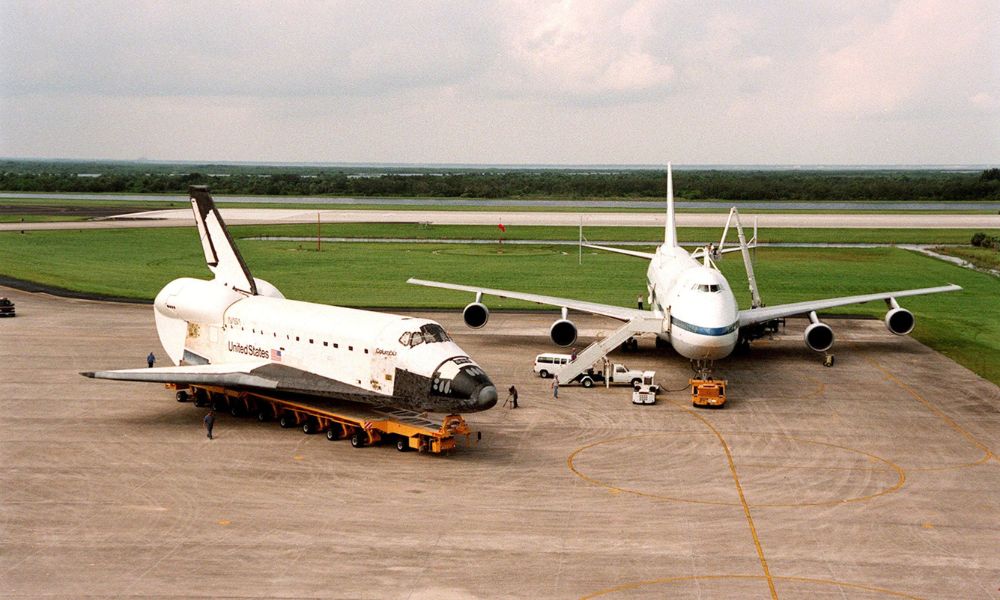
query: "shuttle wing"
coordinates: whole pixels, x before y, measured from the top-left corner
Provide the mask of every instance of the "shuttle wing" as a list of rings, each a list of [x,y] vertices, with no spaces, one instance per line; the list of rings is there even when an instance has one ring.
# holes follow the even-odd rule
[[[406,282],[416,285],[461,291],[527,301],[550,306],[570,309],[593,314],[611,317],[623,321],[629,321],[639,318],[652,318],[656,316],[652,311],[643,310],[550,296],[454,284],[422,280],[411,278]]]
[[[773,319],[797,315],[844,305],[857,304],[878,300],[887,300],[891,298],[896,298],[962,290],[958,285],[951,284],[945,286],[871,294],[802,302],[743,310],[739,314],[739,326],[744,326]]]
[[[240,363],[176,366],[172,367],[84,372],[80,373],[88,377],[102,379],[194,385],[213,385],[232,389],[265,390],[367,403],[391,403],[392,397],[384,394],[378,394],[343,382],[291,367],[266,361]]]

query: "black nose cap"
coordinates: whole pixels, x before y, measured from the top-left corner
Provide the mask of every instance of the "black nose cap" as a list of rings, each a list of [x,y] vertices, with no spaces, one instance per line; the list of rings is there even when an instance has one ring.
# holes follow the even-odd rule
[[[491,385],[485,385],[477,389],[476,395],[472,399],[475,404],[475,409],[478,411],[487,410],[495,406],[498,396],[495,386]]]

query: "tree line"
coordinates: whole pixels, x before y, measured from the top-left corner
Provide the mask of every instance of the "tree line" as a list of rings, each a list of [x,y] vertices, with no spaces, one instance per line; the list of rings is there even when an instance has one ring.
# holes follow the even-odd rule
[[[521,169],[480,169],[351,167],[347,168],[220,165],[22,161],[0,161],[0,190],[11,192],[146,193],[184,194],[189,185],[208,185],[214,193],[274,196],[440,197],[451,198],[551,198],[559,199],[608,198],[663,199],[667,183],[663,170]],[[685,199],[821,201],[825,200],[910,201],[1000,200],[1000,171],[994,168],[981,172],[913,170],[677,170],[673,173],[676,196]]]

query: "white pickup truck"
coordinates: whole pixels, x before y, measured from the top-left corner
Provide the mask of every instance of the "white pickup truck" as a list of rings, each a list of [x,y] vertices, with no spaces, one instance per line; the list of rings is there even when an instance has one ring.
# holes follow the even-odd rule
[[[654,372],[629,369],[626,365],[615,363],[610,366],[610,373],[609,382],[613,385],[635,385],[641,383],[646,376],[652,379]],[[552,377],[564,365],[573,359],[570,354],[562,354],[547,353],[536,356],[534,371],[541,377],[545,378]],[[599,370],[589,368],[569,382],[559,382],[563,384],[578,382],[584,387],[589,388],[596,384],[605,384],[605,374]]]

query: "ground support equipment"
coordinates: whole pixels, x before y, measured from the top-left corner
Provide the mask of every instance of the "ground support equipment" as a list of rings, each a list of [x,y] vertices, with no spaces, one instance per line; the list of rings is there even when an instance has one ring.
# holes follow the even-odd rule
[[[376,406],[313,398],[278,397],[263,393],[240,391],[215,386],[167,384],[167,388],[176,390],[178,401],[206,399],[213,410],[227,412],[235,416],[256,416],[259,421],[275,420],[284,428],[298,427],[306,434],[325,432],[328,440],[349,439],[353,447],[358,448],[389,440],[400,451],[416,450],[436,454],[452,450],[458,446],[457,438],[464,437],[467,446],[481,439],[481,433],[472,431],[460,415],[448,415],[439,420],[431,419],[424,413],[384,406]]]
[[[727,380],[701,379],[689,379],[689,383],[691,387],[692,399],[693,406],[700,408],[722,408],[726,401],[725,388],[726,390]]]

